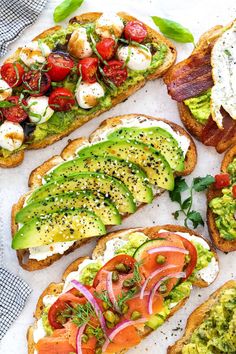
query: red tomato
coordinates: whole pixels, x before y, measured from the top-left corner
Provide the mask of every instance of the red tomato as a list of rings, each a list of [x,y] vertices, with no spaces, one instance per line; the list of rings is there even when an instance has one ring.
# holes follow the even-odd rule
[[[232,188],[232,193],[234,198],[236,198],[236,186],[235,184]]]
[[[81,72],[83,81],[90,83],[92,83],[96,82],[96,74],[98,66],[98,60],[97,58],[90,57],[80,60],[78,64],[79,74],[80,74]]]
[[[13,122],[18,122],[18,123],[23,121],[29,116],[24,108],[24,106],[27,107],[27,102],[24,100],[23,99],[20,105],[19,102],[19,97],[17,96],[12,96],[10,97],[6,100],[10,102],[15,105],[14,106],[2,109],[3,116],[4,116],[6,120]]]
[[[69,74],[74,65],[74,63],[72,59],[67,55],[60,53],[52,53],[48,56],[47,60],[48,64],[47,65],[48,69],[49,69],[47,73],[48,73],[52,81],[61,81],[65,79],[68,74]]]
[[[28,72],[23,75],[23,84],[26,91],[32,96],[36,97],[41,96],[47,92],[50,87],[51,83],[51,81],[50,77],[47,73],[33,70]]]
[[[18,86],[22,83],[22,79],[24,72],[24,68],[18,63],[5,63],[1,68],[1,75],[2,79],[6,81],[10,87],[14,87]]]
[[[136,21],[131,21],[127,23],[124,29],[124,35],[127,40],[132,40],[137,42],[140,43],[147,37],[147,31],[146,27],[142,22],[135,20]]]
[[[75,104],[75,100],[72,92],[69,89],[59,87],[52,91],[52,92],[49,97],[49,105],[53,110],[58,111],[66,111],[70,110],[73,105]]]
[[[214,185],[216,189],[221,189],[225,187],[228,187],[230,184],[230,177],[228,173],[223,173],[221,174],[215,175],[215,181]]]
[[[124,63],[118,60],[112,60],[108,62],[108,65],[104,66],[103,70],[108,80],[112,81],[116,86],[118,86],[122,85],[125,80],[126,80],[128,75],[127,68],[123,66]]]
[[[101,41],[96,44],[96,48],[98,52],[104,60],[109,60],[114,56],[116,49],[116,43],[114,39],[110,38],[103,38]]]

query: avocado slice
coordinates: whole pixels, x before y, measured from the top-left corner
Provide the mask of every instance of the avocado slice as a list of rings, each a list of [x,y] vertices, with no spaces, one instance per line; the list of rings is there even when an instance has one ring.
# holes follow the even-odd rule
[[[75,241],[90,237],[103,235],[106,233],[106,229],[100,218],[93,213],[85,209],[76,209],[72,211],[51,214],[47,217],[33,219],[21,227],[14,236],[12,243],[12,248],[16,250],[46,245],[58,242],[64,242]]]
[[[110,156],[115,156],[132,162],[140,166],[146,173],[150,183],[157,187],[163,188],[169,190],[173,190],[174,186],[174,178],[172,170],[170,166],[163,156],[156,150],[149,145],[133,140],[123,140],[115,139],[113,140],[108,140],[97,143],[86,147],[78,151],[79,157]]]
[[[129,190],[122,182],[115,178],[99,173],[94,173],[84,172],[82,173],[74,174],[69,176],[65,178],[63,177],[56,180],[43,185],[35,190],[31,195],[27,201],[27,205],[32,202],[41,201],[47,198],[57,195],[65,193],[75,192],[81,190],[89,190],[97,192],[104,194],[108,198],[110,198],[117,208],[120,213],[134,213],[136,210],[136,205],[134,201],[133,197]]]
[[[126,140],[130,139],[143,142],[144,143],[150,145],[160,152],[165,158],[168,162],[170,166],[174,171],[178,171],[180,172],[184,170],[184,166],[185,158],[183,152],[176,139],[167,131],[160,127],[140,128],[133,127],[127,128],[124,127],[116,130],[107,136],[108,140],[119,139]]]
[[[105,225],[121,225],[121,217],[115,205],[101,194],[94,194],[89,191],[80,191],[74,193],[57,195],[47,199],[40,201],[31,203],[20,210],[16,215],[15,223],[19,223],[23,224],[27,222],[36,217],[39,217],[61,211],[72,210],[80,208],[85,208],[95,213],[101,220]]]
[[[61,164],[50,172],[45,178],[46,181],[54,180],[61,177],[66,177],[72,174],[86,171],[104,173],[120,180],[126,185],[132,194],[135,200],[141,203],[151,203],[153,199],[153,194],[152,189],[148,182],[147,177],[145,173],[141,168],[134,164],[118,158],[111,156],[98,156],[94,157],[89,157],[77,158],[66,162]]]

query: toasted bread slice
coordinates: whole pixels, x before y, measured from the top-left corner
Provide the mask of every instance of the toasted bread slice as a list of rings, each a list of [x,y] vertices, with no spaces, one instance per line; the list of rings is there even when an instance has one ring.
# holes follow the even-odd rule
[[[92,259],[96,259],[103,254],[105,250],[105,246],[108,240],[117,237],[125,239],[127,235],[135,231],[144,232],[150,239],[154,239],[157,237],[157,233],[161,230],[165,230],[173,232],[186,232],[190,234],[198,237],[203,238],[201,235],[194,231],[177,225],[161,225],[163,226],[158,226],[142,228],[137,228],[117,231],[109,234],[101,238],[98,242],[92,254]],[[44,296],[49,295],[56,295],[61,293],[65,280],[69,273],[77,270],[80,263],[88,257],[81,257],[68,266],[63,274],[61,283],[51,283],[44,291],[41,295],[37,303],[35,312],[34,313],[35,321],[34,325],[30,326],[28,330],[27,336],[28,344],[28,354],[34,354],[35,346],[33,336],[33,332],[36,327],[37,320],[41,318],[44,307],[43,300]],[[187,297],[179,302],[176,306],[172,308],[168,318],[172,316],[176,312],[185,304],[188,298]],[[193,285],[200,287],[205,287],[209,285],[203,279],[198,279]],[[152,330],[145,327],[141,334],[142,338],[146,337],[146,336],[152,332]],[[216,253],[208,241],[204,239],[209,245],[217,260],[218,258]],[[126,352],[124,351],[113,354],[121,354]]]
[[[176,59],[176,50],[174,46],[170,41],[150,27],[146,25],[148,36],[153,42],[162,43],[167,46],[167,53],[163,64],[158,67],[154,73],[150,74],[143,80],[125,90],[114,98],[112,100],[112,107],[124,101],[134,93],[145,85],[146,82],[163,76],[166,71],[173,65]],[[32,143],[27,145],[27,149],[40,149],[52,144],[66,136],[93,118],[98,116],[111,108],[102,108],[94,113],[83,115],[85,116],[79,116],[68,129],[60,133],[49,136],[41,141]],[[10,155],[10,156],[6,158],[0,157],[0,167],[13,167],[21,164],[24,158],[24,151],[20,151]],[[102,13],[95,12],[93,13],[86,13],[75,17],[70,20],[70,23],[76,22],[82,24],[90,22],[94,22],[100,17]],[[45,31],[33,39],[36,40],[47,36],[62,28],[60,26],[56,26]],[[136,20],[134,17],[124,12],[119,12],[118,14],[123,20],[127,21]],[[8,62],[13,62],[17,60],[21,49],[19,47],[14,54],[5,61]]]
[[[111,127],[119,126],[120,121],[123,119],[132,119],[140,115],[136,114],[128,114],[130,115],[119,116],[108,119],[103,122],[97,130],[92,133],[89,139],[83,137],[73,140],[65,147],[60,155],[55,155],[31,172],[28,183],[31,191],[41,185],[43,177],[49,170],[64,161],[75,157],[77,150],[82,146],[88,144],[96,135],[100,136],[101,132]],[[164,119],[156,118],[145,115],[142,114],[141,116],[151,120],[160,120],[170,125],[174,131],[178,132],[182,135],[188,137],[190,144],[185,159],[185,170],[177,175],[189,175],[193,170],[197,161],[197,150],[192,138],[190,136],[183,128],[174,123]],[[29,253],[27,249],[17,251],[17,254],[20,265],[25,269],[31,271],[45,268],[63,256],[62,254],[55,254],[49,257],[44,260],[38,261],[34,259],[28,259]],[[22,196],[18,202],[13,206],[11,223],[12,227],[12,238],[16,232],[18,227],[15,221],[15,214],[22,208],[25,201],[30,192]],[[76,242],[63,254],[68,254],[81,246],[81,244],[88,242],[88,239]],[[140,208],[145,204],[142,204],[138,206]]]
[[[180,117],[184,125],[191,134],[199,140],[201,141],[202,133],[204,126],[196,120],[187,106],[184,102],[178,102],[177,104],[179,109]],[[214,27],[206,32],[200,37],[199,41],[193,51],[191,55],[203,52],[209,45],[213,44],[216,39],[227,29],[230,28],[231,24],[227,25],[229,26],[224,27],[219,25]],[[216,147],[217,152],[221,153],[225,151],[232,145],[236,142],[236,135],[231,137],[229,139],[225,139],[219,142]],[[171,68],[164,77],[164,80],[167,84],[170,80]],[[174,68],[178,67],[177,63]]]
[[[208,314],[212,307],[213,306],[217,303],[221,295],[224,290],[229,289],[233,287],[236,287],[236,282],[235,280],[231,280],[227,282],[213,293],[204,303],[195,309],[189,317],[186,325],[185,332],[182,338],[179,340],[173,345],[168,348],[167,353],[168,354],[181,354],[183,349],[184,345],[188,344],[189,341],[195,329],[197,329],[201,324],[207,318]]]
[[[212,211],[210,207],[208,206],[207,213],[207,218],[209,233],[212,239],[212,240],[217,248],[224,252],[231,252],[236,250],[236,239],[235,241],[231,241],[223,239],[220,235],[220,233],[216,225],[215,220],[215,215]],[[236,145],[235,145],[230,149],[228,150],[223,159],[221,166],[221,172],[226,174],[228,165],[231,163],[236,156]],[[215,186],[211,186],[208,190],[207,195],[207,199],[208,205],[210,201],[216,197],[218,197],[222,195],[222,194],[221,190],[218,190],[213,187]]]

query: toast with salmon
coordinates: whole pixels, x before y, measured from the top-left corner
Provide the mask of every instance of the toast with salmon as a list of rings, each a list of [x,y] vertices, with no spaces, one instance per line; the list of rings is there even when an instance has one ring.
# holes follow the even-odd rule
[[[3,123],[0,129],[0,167],[13,167],[18,165],[24,160],[24,151],[28,149],[39,149],[50,145],[68,135],[73,131],[91,119],[99,115],[125,100],[151,80],[161,77],[176,60],[176,49],[171,42],[153,29],[127,14],[123,12],[108,15],[94,12],[80,15],[71,19],[67,27],[56,26],[43,32],[24,48],[19,48],[1,67],[1,85],[0,105],[3,109]],[[132,31],[133,22],[141,28],[143,38],[133,38]],[[132,61],[127,59],[128,51],[132,51]],[[128,33],[126,27],[129,23]]]
[[[220,188],[214,185],[214,184],[208,189],[207,196],[208,207],[207,212],[207,218],[209,233],[213,242],[217,248],[224,252],[231,252],[236,250],[236,240],[234,236],[235,229],[236,225],[235,216],[236,205],[235,201],[236,193],[234,192],[235,188],[235,170],[233,167],[236,162],[236,145],[235,145],[227,151],[222,161],[221,168],[221,176],[226,177],[226,184]],[[224,216],[227,220],[224,224]]]
[[[216,253],[208,241],[196,232],[177,225],[164,225],[151,227],[122,230],[111,233],[99,240],[92,254],[91,259],[85,257],[75,260],[64,272],[61,284],[51,283],[45,290],[39,298],[34,315],[35,323],[29,328],[27,336],[29,354],[40,354],[47,349],[51,354],[55,354],[59,343],[64,349],[63,354],[86,349],[93,353],[100,351],[104,353],[125,353],[128,349],[137,344],[145,337],[157,328],[186,303],[193,285],[201,287],[207,286],[215,280],[218,272],[218,261]],[[60,310],[64,308],[61,304],[67,300],[71,308],[80,302],[77,312],[87,305],[82,300],[75,297],[77,293],[73,287],[80,290],[87,300],[92,304],[92,308],[98,310],[97,305],[103,307],[99,321],[93,320],[97,327],[96,333],[88,329],[92,323],[85,319],[82,326],[72,318],[62,324],[54,322],[56,320],[53,314],[57,308],[57,318],[66,318]],[[165,282],[165,288],[161,289],[157,286],[158,292],[153,294],[153,302],[147,295],[152,292],[153,286],[148,277],[154,271],[157,277],[151,276],[155,284]],[[104,280],[113,270],[112,288],[107,289]],[[136,278],[132,284],[135,288],[126,288],[122,285],[121,277],[124,285],[126,281]],[[208,259],[208,263],[202,268],[202,256]],[[213,271],[211,279],[207,276],[208,272],[208,265]],[[122,303],[123,313],[118,309]],[[121,293],[126,300],[121,302]],[[145,308],[149,300],[149,311]],[[179,282],[177,277],[185,277]],[[113,297],[117,298],[117,304]],[[105,315],[105,326],[103,319]],[[74,326],[76,322],[79,327]],[[158,256],[153,252],[157,252]],[[188,261],[186,257],[188,253]],[[103,329],[102,333],[100,325]]]
[[[226,26],[217,25],[202,35],[199,41],[191,54],[188,58],[173,66],[165,75],[164,80],[167,86],[169,95],[177,102],[181,120],[190,133],[205,145],[214,147],[219,154],[225,151],[236,142],[236,129],[235,114],[227,111],[226,106],[219,104],[221,108],[219,115],[222,121],[212,117],[215,116],[214,105],[215,97],[212,96],[212,88],[216,86],[220,80],[217,76],[214,68],[219,66],[220,62],[213,53],[220,52],[224,59],[231,58],[224,53],[231,53],[224,48],[219,51],[219,42],[223,37],[227,31],[234,30],[235,21]],[[221,76],[226,80],[228,76],[226,73]],[[222,89],[218,96],[225,96]]]
[[[63,249],[59,248],[59,252],[53,251],[53,244],[49,245],[45,242],[43,248],[21,244],[25,237],[20,234],[22,230],[28,231],[29,224],[37,228],[32,219],[59,214],[77,208],[88,209],[95,213],[94,218],[100,226],[104,223],[110,230],[110,226],[120,224],[125,217],[147,203],[152,203],[153,197],[160,194],[166,189],[172,189],[174,185],[174,175],[189,175],[195,167],[197,156],[195,144],[189,135],[179,126],[167,120],[154,118],[146,115],[131,114],[107,119],[88,138],[79,138],[72,141],[64,148],[61,154],[54,156],[35,169],[29,177],[29,183],[30,191],[21,197],[19,201],[12,207],[12,228],[13,246],[16,250],[20,265],[27,270],[37,270],[48,266],[66,254],[73,251],[89,239],[86,231],[84,238],[78,237],[72,240],[69,247]],[[105,233],[105,225],[97,230],[90,236],[98,236]],[[67,241],[72,237],[68,235]],[[81,184],[81,178],[85,181]]]

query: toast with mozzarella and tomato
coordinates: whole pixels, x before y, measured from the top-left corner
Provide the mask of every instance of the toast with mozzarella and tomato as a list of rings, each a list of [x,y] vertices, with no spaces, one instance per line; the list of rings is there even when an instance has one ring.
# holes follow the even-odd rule
[[[12,247],[16,250],[20,264],[26,270],[37,270],[48,266],[66,254],[76,249],[90,237],[100,236],[106,232],[106,228],[121,224],[123,218],[133,213],[142,206],[152,202],[153,198],[164,191],[173,189],[175,175],[189,175],[195,167],[197,156],[196,148],[192,139],[181,127],[169,121],[144,115],[132,114],[107,119],[88,138],[79,138],[72,141],[65,147],[61,154],[54,156],[33,171],[29,178],[30,191],[21,197],[17,204],[12,207]],[[56,225],[66,222],[59,231]],[[83,226],[79,220],[79,216],[83,216]],[[73,219],[76,218],[77,226],[73,226]]]
[[[194,350],[198,348],[197,342],[200,343],[200,348],[203,352],[207,350],[207,344],[209,344],[211,354],[214,353],[222,348],[226,352],[233,352],[235,348],[234,335],[230,336],[232,326],[229,325],[233,323],[233,315],[235,311],[234,307],[236,295],[236,280],[230,280],[223,285],[218,289],[201,305],[194,310],[188,319],[183,337],[174,344],[168,348],[167,353],[170,354],[177,354],[186,353],[190,350]],[[194,340],[193,336],[199,338],[205,334],[207,329],[207,324],[204,329],[204,324],[208,322],[210,317],[214,317],[215,310],[218,314],[217,305],[219,310],[220,309],[224,308],[225,310],[230,307],[230,315],[223,319],[226,321],[224,329],[224,335],[228,336],[228,339],[222,343],[222,335],[221,331],[222,327],[221,317],[215,316],[216,320],[213,324],[211,335],[203,341]]]
[[[98,241],[91,258],[85,257],[76,260],[65,271],[60,284],[51,283],[41,295],[36,306],[35,317],[35,323],[28,329],[28,354],[41,354],[46,350],[52,354],[63,349],[63,354],[82,352],[86,349],[92,353],[124,353],[130,348],[139,344],[141,340],[164,323],[171,316],[186,302],[190,294],[192,285],[203,287],[207,286],[215,280],[218,272],[218,261],[216,253],[208,241],[196,232],[177,225],[165,225],[151,227],[122,230],[109,234]]]
[[[236,171],[234,166],[236,165],[236,145],[235,145],[225,153],[221,166],[221,173],[216,176],[216,182],[208,189],[207,198],[208,206],[207,213],[208,229],[213,242],[217,248],[224,252],[231,252],[236,250],[236,217],[235,219],[236,211],[236,187],[235,183]]]
[[[43,148],[61,139],[91,119],[110,109],[119,103],[125,100],[149,81],[162,76],[175,61],[176,57],[176,50],[172,43],[154,30],[126,13],[121,12],[117,14],[88,13],[72,18],[66,28],[59,26],[54,27],[45,31],[24,47],[17,50],[1,67],[0,94],[1,119],[0,134],[0,167],[13,167],[19,165],[23,160],[25,150]]]
[[[166,74],[164,79],[170,96],[177,101],[181,120],[190,133],[207,146],[214,146],[217,152],[221,153],[225,151],[236,142],[236,117],[235,106],[231,104],[231,100],[235,99],[236,93],[232,87],[231,82],[233,78],[229,72],[235,72],[235,39],[234,41],[236,21],[234,21],[227,26],[215,26],[201,36],[199,41],[190,56],[186,59],[172,67]]]

